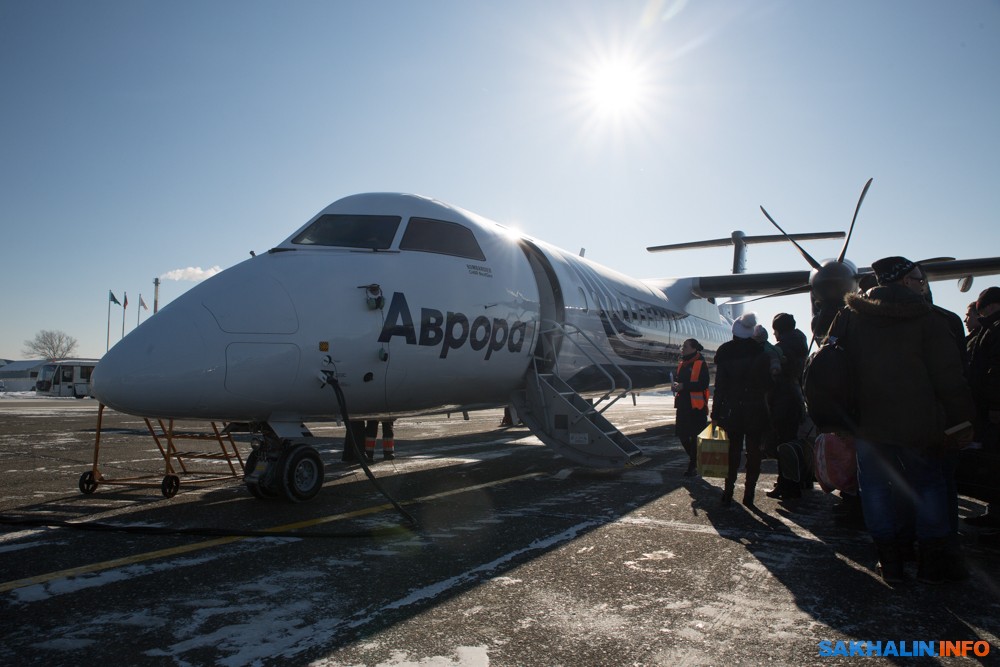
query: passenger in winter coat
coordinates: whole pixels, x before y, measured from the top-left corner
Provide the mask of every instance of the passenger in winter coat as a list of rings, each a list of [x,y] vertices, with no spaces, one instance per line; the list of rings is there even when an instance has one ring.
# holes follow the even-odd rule
[[[972,418],[971,394],[966,384],[958,349],[948,325],[912,285],[925,278],[913,262],[901,257],[888,257],[872,263],[879,285],[863,295],[849,294],[845,297],[848,311],[846,346],[858,409],[856,435],[860,488],[866,523],[877,547],[882,577],[891,584],[904,579],[900,539],[904,518],[898,516],[899,493],[914,499],[916,512],[916,536],[921,545],[918,578],[929,583],[941,583],[949,570],[947,539],[950,527],[944,459],[949,440],[944,431]]]
[[[729,439],[729,467],[721,502],[726,507],[731,503],[744,446],[747,457],[743,505],[753,507],[756,483],[759,479],[762,455],[762,440],[769,423],[766,396],[772,385],[769,359],[762,346],[751,337],[757,324],[755,313],[745,313],[733,323],[733,339],[720,346],[715,356],[716,380],[711,418],[725,430]]]
[[[801,380],[808,351],[808,345],[805,334],[796,328],[794,316],[787,313],[780,313],[772,319],[772,326],[777,342],[775,346],[782,354],[782,372],[776,379],[775,386],[770,395],[769,407],[775,447],[796,439],[805,413],[804,399],[801,386]],[[801,497],[801,485],[783,476],[780,467],[774,488],[766,493],[771,498],[789,499]],[[811,485],[813,478],[809,477],[805,483]]]
[[[965,523],[979,527],[1000,528],[1000,512],[997,507],[1000,502],[1000,287],[993,286],[982,291],[976,303],[978,328],[968,343],[969,361],[969,380],[973,395],[976,411],[975,426],[975,439],[982,444],[982,450],[962,452],[963,461],[959,472],[959,484],[974,480],[976,488],[965,491],[970,495],[990,502],[987,513],[979,516],[966,518]]]

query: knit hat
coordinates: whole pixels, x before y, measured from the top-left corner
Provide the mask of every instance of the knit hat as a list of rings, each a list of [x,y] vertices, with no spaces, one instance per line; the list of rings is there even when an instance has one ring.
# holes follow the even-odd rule
[[[755,313],[751,312],[742,315],[734,321],[732,329],[734,337],[746,339],[752,337],[754,329],[757,325],[756,317]]]
[[[768,332],[766,328],[759,324],[757,324],[754,328],[752,337],[759,342],[766,342],[768,339]]]
[[[772,319],[772,327],[775,332],[780,333],[791,331],[795,328],[796,324],[794,317],[788,313],[779,313]]]
[[[895,256],[891,256],[873,262],[872,267],[877,279],[879,285],[886,285],[900,280],[916,267],[915,263],[903,257]]]
[[[993,286],[983,290],[980,294],[976,302],[976,306],[977,310],[981,310],[988,305],[1000,303],[1000,287]]]

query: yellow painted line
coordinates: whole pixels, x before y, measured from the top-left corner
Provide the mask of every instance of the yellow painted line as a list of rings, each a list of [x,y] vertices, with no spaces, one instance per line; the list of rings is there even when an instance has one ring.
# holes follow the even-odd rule
[[[234,536],[214,539],[184,546],[148,552],[131,556],[53,572],[3,583],[0,583],[0,593],[65,578],[79,576],[153,560],[170,557],[245,540],[251,538],[243,536]],[[392,504],[386,503],[373,507],[264,529],[260,532],[284,532],[382,512],[393,508]],[[506,483],[528,479],[546,474],[538,472],[526,474],[425,496],[401,503],[407,505],[441,499],[462,493],[498,486]]]

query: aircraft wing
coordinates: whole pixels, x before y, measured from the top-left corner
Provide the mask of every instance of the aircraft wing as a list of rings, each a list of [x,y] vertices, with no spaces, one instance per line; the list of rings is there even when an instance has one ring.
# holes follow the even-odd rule
[[[932,281],[952,279],[959,279],[969,276],[992,275],[1000,274],[1000,256],[990,258],[984,258],[957,260],[927,263],[921,264],[922,269]]]
[[[694,278],[692,289],[695,295],[704,298],[735,296],[751,296],[771,294],[779,292],[786,294],[808,293],[810,289],[809,283],[810,271],[806,270],[797,271],[731,274],[715,276],[705,276]]]
[[[692,291],[696,296],[704,298],[747,296],[756,296],[781,293],[783,295],[810,293],[809,281],[811,272],[806,270],[780,272],[728,274],[715,276],[692,277]],[[931,262],[925,262],[920,265],[931,281],[958,279],[970,276],[995,275],[1000,274],[1000,257],[992,257]],[[862,267],[856,272],[859,276],[873,272],[870,267]]]

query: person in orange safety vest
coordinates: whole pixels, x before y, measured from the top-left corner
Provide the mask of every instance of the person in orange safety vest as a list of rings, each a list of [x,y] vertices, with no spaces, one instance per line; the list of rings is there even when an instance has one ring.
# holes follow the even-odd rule
[[[395,458],[394,453],[394,433],[393,426],[394,420],[382,420],[382,447],[384,460],[392,460]],[[366,425],[365,434],[365,454],[368,462],[373,462],[376,448],[378,432],[379,420],[368,420]]]
[[[689,461],[685,476],[692,476],[696,475],[697,453],[697,437],[707,425],[710,376],[708,365],[700,353],[705,348],[694,338],[683,341],[681,349],[681,359],[672,386],[675,399],[676,417],[676,434],[689,457]]]

